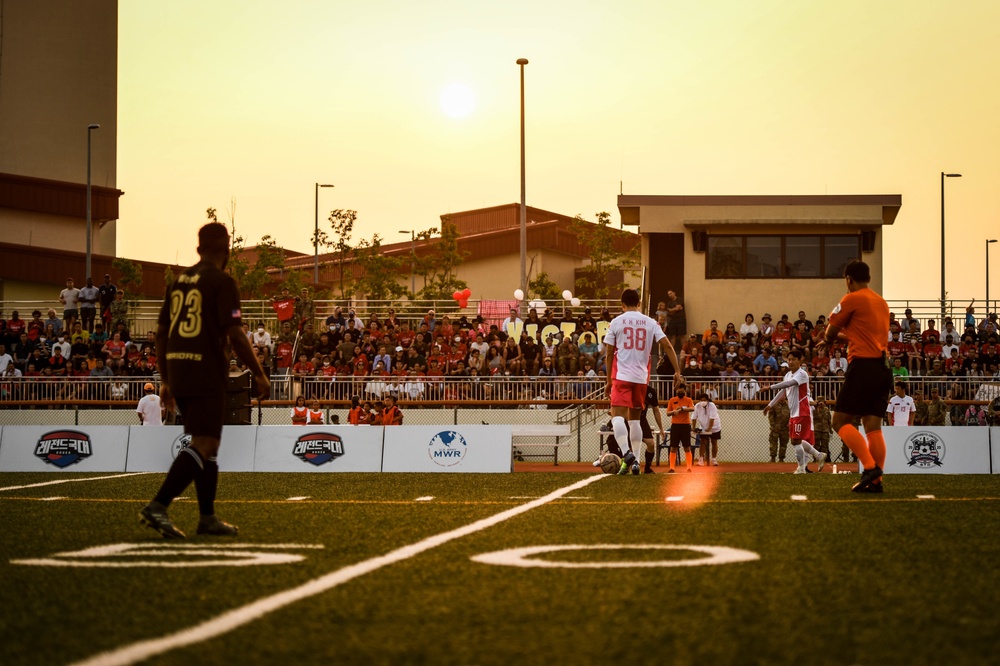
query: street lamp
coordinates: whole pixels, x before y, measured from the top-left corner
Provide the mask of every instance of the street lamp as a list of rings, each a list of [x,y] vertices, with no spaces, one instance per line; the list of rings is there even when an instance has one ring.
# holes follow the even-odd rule
[[[998,242],[997,239],[989,239],[985,241],[986,258],[985,262],[986,278],[986,300],[984,316],[988,319],[990,311],[989,282],[989,248],[990,244]]]
[[[941,282],[940,292],[941,308],[941,321],[945,320],[946,312],[946,308],[945,301],[946,297],[945,274],[945,178],[953,178],[962,177],[962,174],[941,172],[941,274],[940,278]]]
[[[314,283],[318,283],[318,239],[318,188],[332,188],[335,186],[331,184],[323,184],[315,183],[315,218],[314,241]]]
[[[85,277],[92,277],[91,272],[92,246],[92,214],[91,191],[91,159],[92,131],[100,128],[100,124],[94,123],[88,125],[87,140],[87,172],[86,195],[86,264]]]
[[[411,294],[415,294],[415,230],[399,230],[398,233],[403,234],[411,234]]]
[[[524,100],[524,66],[528,64],[528,60],[520,57],[516,62],[520,68],[520,150],[521,184],[520,223],[520,290],[527,294],[526,253],[526,206],[525,173],[525,123]]]

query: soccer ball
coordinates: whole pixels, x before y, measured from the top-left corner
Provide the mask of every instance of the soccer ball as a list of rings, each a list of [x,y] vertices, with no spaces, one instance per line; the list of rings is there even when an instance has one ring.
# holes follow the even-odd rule
[[[621,465],[621,458],[613,453],[608,452],[602,455],[600,459],[600,467],[605,474],[616,474],[619,472]]]

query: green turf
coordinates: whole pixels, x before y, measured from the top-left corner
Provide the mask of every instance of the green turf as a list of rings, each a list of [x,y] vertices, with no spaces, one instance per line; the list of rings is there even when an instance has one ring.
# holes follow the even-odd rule
[[[858,496],[848,491],[856,476],[741,474],[605,478],[561,499],[288,606],[218,638],[151,658],[148,663],[549,664],[575,663],[852,664],[975,664],[992,662],[998,618],[1000,542],[1000,478],[985,476],[891,476],[885,496]],[[12,565],[8,561],[116,543],[160,543],[153,532],[138,525],[134,516],[163,479],[157,474],[0,492],[0,664],[66,663],[140,640],[161,637],[265,596],[524,503],[579,480],[585,475],[560,473],[497,475],[346,475],[222,474],[218,514],[242,526],[241,543],[324,544],[301,563],[240,568],[145,569],[61,568]],[[475,563],[469,557],[496,550],[550,544],[684,544],[729,546],[758,552],[759,561],[704,567],[636,569],[529,569]],[[698,558],[689,551],[580,551],[542,555],[538,559],[578,562]],[[684,483],[719,481],[704,504],[663,502]],[[192,487],[170,511],[179,527],[194,532],[197,510]],[[0,474],[0,488],[74,476]],[[806,494],[808,501],[790,501],[791,494]],[[935,494],[935,500],[916,500],[916,494]],[[220,543],[195,536],[188,543]]]

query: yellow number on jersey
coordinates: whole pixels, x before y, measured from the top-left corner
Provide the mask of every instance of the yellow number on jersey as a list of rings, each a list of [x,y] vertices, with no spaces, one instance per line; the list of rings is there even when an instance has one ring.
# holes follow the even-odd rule
[[[171,296],[171,317],[170,334],[179,324],[178,333],[184,338],[194,338],[200,334],[202,326],[202,296],[199,290],[195,288],[188,292],[186,297],[179,291],[172,291]],[[180,322],[182,306],[185,312],[186,318]]]

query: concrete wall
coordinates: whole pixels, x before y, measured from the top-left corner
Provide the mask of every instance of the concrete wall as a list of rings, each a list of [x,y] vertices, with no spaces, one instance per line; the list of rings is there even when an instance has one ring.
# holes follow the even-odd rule
[[[851,205],[847,206],[640,206],[640,230],[643,235],[651,233],[685,233],[685,264],[682,296],[687,314],[688,332],[700,332],[707,328],[711,319],[718,319],[722,330],[730,320],[739,328],[747,312],[753,313],[758,324],[763,312],[771,313],[775,322],[785,313],[794,321],[800,308],[811,321],[821,314],[828,315],[846,292],[843,279],[705,279],[707,252],[694,252],[692,228],[708,229],[710,235],[728,235],[857,234],[862,228],[877,230],[874,252],[862,254],[862,259],[872,267],[872,288],[880,292],[882,288],[882,206]],[[648,243],[643,243],[643,263],[650,266]]]

